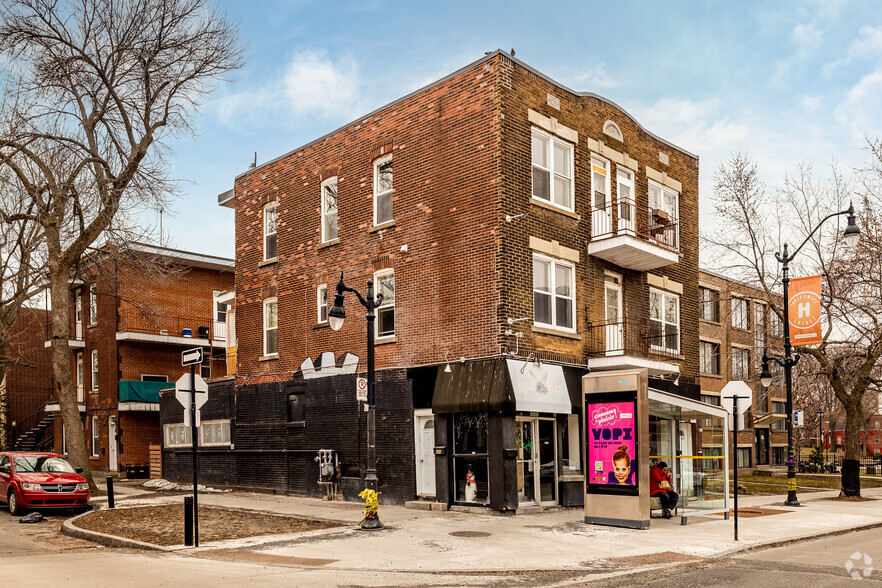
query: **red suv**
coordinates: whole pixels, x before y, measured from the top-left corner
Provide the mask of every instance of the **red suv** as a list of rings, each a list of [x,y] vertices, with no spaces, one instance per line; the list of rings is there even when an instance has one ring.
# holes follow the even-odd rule
[[[60,455],[48,453],[24,452],[0,452],[0,500],[7,501],[11,515],[19,515],[26,509],[40,510],[54,508],[87,508],[89,499],[89,486],[86,480],[79,474],[80,468],[75,469]]]

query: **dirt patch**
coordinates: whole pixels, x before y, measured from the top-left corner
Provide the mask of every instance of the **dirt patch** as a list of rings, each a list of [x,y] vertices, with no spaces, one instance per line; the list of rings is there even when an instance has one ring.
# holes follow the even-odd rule
[[[739,518],[750,518],[787,513],[789,511],[773,509],[757,508],[739,508],[738,511]],[[734,515],[734,509],[730,509],[729,513],[730,517]],[[719,516],[721,516],[725,513],[708,513]]]
[[[74,524],[79,528],[163,546],[180,545],[184,543],[184,504],[172,504],[143,507],[109,509],[92,512],[78,519]],[[199,507],[199,543],[268,535],[296,533],[339,527],[341,523],[211,507]]]
[[[839,497],[826,498],[822,500],[845,502],[859,502],[874,501],[879,499],[873,498],[858,496],[849,497],[845,496],[837,496]]]
[[[657,565],[661,564],[686,562],[699,560],[704,558],[696,556],[675,552],[667,551],[664,552],[642,555],[611,558],[607,562],[618,564],[622,564],[630,566],[635,566]]]

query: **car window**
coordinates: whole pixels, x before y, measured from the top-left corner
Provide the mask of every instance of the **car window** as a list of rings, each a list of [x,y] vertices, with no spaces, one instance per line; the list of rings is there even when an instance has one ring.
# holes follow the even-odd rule
[[[9,460],[8,456],[0,456],[0,466],[9,465]]]
[[[16,473],[48,472],[57,473],[75,473],[75,471],[65,459],[57,457],[43,456],[28,456],[26,457],[14,457],[14,464]]]

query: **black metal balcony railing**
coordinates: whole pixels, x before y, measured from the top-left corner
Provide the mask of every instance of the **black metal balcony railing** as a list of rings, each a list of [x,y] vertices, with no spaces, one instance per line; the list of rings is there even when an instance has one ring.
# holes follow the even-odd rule
[[[600,206],[592,207],[592,239],[597,239],[620,235],[631,235],[675,250],[679,248],[679,235],[678,218],[662,210],[645,207],[637,204],[631,200],[620,200],[616,202],[608,201]]]
[[[665,358],[679,358],[679,338],[677,333],[664,334],[654,331],[648,319],[637,320],[626,318],[617,320],[589,323],[586,331],[588,355],[592,357],[623,355],[651,358],[659,356]]]

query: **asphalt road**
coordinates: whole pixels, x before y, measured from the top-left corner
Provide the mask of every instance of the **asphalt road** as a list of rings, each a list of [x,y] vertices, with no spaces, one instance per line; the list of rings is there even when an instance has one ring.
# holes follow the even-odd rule
[[[785,586],[792,588],[855,585],[849,571],[862,577],[861,585],[882,585],[882,571],[871,571],[863,555],[882,563],[882,529],[851,533],[723,559],[682,561],[647,571],[634,561],[634,566],[599,560],[593,570],[590,565],[581,570],[478,575],[455,573],[455,562],[451,562],[451,573],[435,574],[381,573],[357,570],[326,569],[273,559],[247,550],[219,550],[192,555],[113,549],[61,535],[59,529],[65,516],[49,516],[47,523],[22,525],[3,508],[0,512],[0,584],[15,585],[27,578],[28,587],[51,586],[202,586],[214,588],[230,585],[299,586],[629,586],[648,584],[672,586]],[[615,577],[609,575],[628,571],[636,572]],[[850,570],[845,569],[847,561],[853,561]],[[856,553],[862,554],[855,561],[850,558]]]

